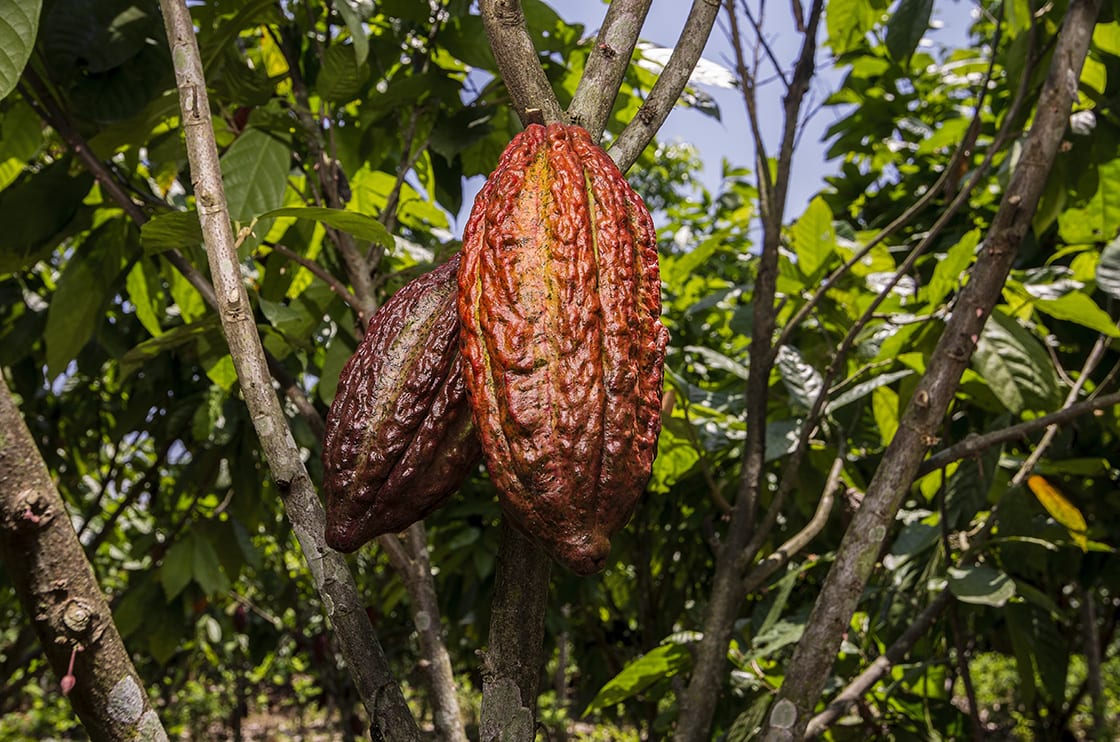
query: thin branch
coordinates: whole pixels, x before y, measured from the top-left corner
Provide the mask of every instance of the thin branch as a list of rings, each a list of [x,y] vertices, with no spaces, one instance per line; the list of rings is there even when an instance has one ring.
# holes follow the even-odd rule
[[[325,545],[325,515],[271,383],[263,351],[240,270],[222,181],[217,149],[210,121],[210,106],[193,25],[185,0],[160,0],[174,65],[183,127],[197,206],[216,292],[220,299],[220,316],[246,404],[273,477],[284,500],[286,510],[329,618],[333,622],[339,645],[370,718],[373,730],[389,740],[419,740],[419,731],[378,642],[345,559]]]
[[[594,141],[599,141],[608,121],[650,6],[653,0],[612,0],[589,56],[567,113],[571,123],[580,125],[590,133]]]
[[[781,226],[792,163],[794,138],[801,104],[815,70],[816,34],[823,11],[823,0],[814,0],[802,46],[784,102],[784,128],[772,189],[764,184],[771,183],[769,167],[757,172],[761,192],[767,194],[763,207],[764,239],[755,285],[754,306],[749,356],[751,372],[747,383],[746,400],[747,434],[734,510],[724,543],[717,551],[715,572],[701,641],[699,645],[692,675],[681,702],[681,713],[675,736],[676,742],[698,742],[709,738],[709,730],[720,693],[732,627],[743,598],[739,559],[754,530],[755,509],[759,491],[764,486],[765,439],[771,347],[776,319],[775,305]]]
[[[836,493],[840,486],[844,460],[843,455],[838,455],[834,460],[814,514],[808,523],[797,533],[792,536],[777,549],[755,565],[743,581],[742,593],[748,595],[758,590],[767,579],[786,564],[792,556],[802,551],[823,528],[830,516]]]
[[[479,7],[490,45],[498,65],[500,76],[509,91],[514,108],[523,125],[543,119],[544,123],[565,122],[566,117],[546,76],[528,31],[520,0],[480,0]]]
[[[89,172],[93,174],[102,189],[139,227],[149,220],[149,216],[127,193],[109,168],[95,155],[50,94],[45,85],[29,66],[26,75],[38,97],[38,110],[42,119],[59,133]],[[266,353],[270,370],[288,398],[305,418],[313,431],[321,437],[324,427],[322,417],[294,378],[271,353]],[[178,250],[172,249],[160,253],[200,294],[207,306],[217,312],[218,302],[213,287],[203,274]],[[34,101],[33,96],[24,96],[27,100]]]
[[[1101,359],[1111,343],[1111,338],[1102,334],[1098,338],[1085,361],[1076,382],[1074,382],[1063,403],[1062,409],[1068,409],[1073,405],[1085,384],[1089,379],[1091,373]],[[1031,473],[1036,465],[1052,442],[1058,431],[1058,424],[1047,425],[1046,431],[1039,443],[1023,463],[1012,479],[1010,484],[1014,487],[1022,484]]]
[[[96,742],[125,739],[167,739],[167,735],[147,695],[145,681],[138,675],[113,621],[112,613],[72,526],[71,519],[5,380],[0,374],[0,427],[4,432],[4,441],[0,448],[0,556],[21,605],[57,677],[90,738]]]
[[[701,56],[720,8],[720,0],[695,0],[670,58],[635,117],[625,128],[608,152],[622,172],[626,172],[653,138],[677,102]]]
[[[927,632],[953,599],[951,591],[945,590],[917,616],[911,624],[887,650],[877,658],[862,672],[844,687],[822,712],[813,717],[805,732],[805,738],[816,737],[825,731],[831,724],[864,696],[881,679],[889,673],[893,666],[904,660],[911,649]]]
[[[386,552],[394,568],[401,577],[409,596],[411,611],[420,646],[421,665],[431,692],[435,730],[439,740],[450,742],[468,742],[462,719],[450,658],[443,636],[443,630],[435,587],[432,579],[426,531],[422,522],[418,522],[409,527],[405,534],[406,549],[394,534],[387,534],[378,538],[378,542]]]
[[[280,244],[268,242],[261,243],[280,255],[305,268],[322,281],[360,316],[362,311],[362,304],[349,288],[315,261],[308,258]]]
[[[976,455],[988,448],[1008,442],[1049,427],[1062,425],[1086,414],[1120,404],[1120,391],[1067,406],[1058,411],[1002,429],[981,435],[970,435],[960,442],[940,451],[923,461],[916,474],[919,478],[951,462]]]
[[[764,739],[774,741],[800,739],[833,665],[839,643],[875,565],[875,558],[925,453],[933,441],[986,322],[1000,296],[1004,282],[1030,224],[1066,128],[1071,105],[1077,92],[1076,81],[1085,59],[1100,4],[1099,0],[1072,0],[1053,54],[1050,72],[1039,98],[1033,123],[975,265],[940,338],[925,372],[901,417],[899,427],[843,539],[811,613],[765,727]]]

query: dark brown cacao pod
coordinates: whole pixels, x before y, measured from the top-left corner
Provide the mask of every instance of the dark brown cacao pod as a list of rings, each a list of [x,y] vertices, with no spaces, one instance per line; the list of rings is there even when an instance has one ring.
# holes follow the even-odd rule
[[[327,543],[336,550],[351,552],[380,534],[399,532],[430,514],[444,503],[481,460],[480,444],[472,426],[470,407],[466,397],[458,345],[459,325],[456,311],[458,255],[450,262],[406,284],[372,316],[364,339],[341,372],[337,392],[327,416],[323,450],[324,484],[327,500]]]
[[[659,431],[664,353],[668,334],[660,320],[660,283],[654,227],[647,209],[608,155],[579,126],[531,125],[510,143],[474,204],[465,232],[459,279],[459,308],[464,374],[487,465],[506,514],[559,562],[581,575],[604,568],[612,535],[628,521],[648,480]]]

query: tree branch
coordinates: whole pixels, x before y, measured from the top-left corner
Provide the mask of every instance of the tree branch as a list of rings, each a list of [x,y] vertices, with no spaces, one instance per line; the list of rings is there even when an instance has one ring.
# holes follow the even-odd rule
[[[675,105],[686,85],[703,51],[720,7],[720,0],[694,0],[693,4],[672,54],[635,118],[625,128],[608,152],[622,172],[626,172],[653,138]]]
[[[594,141],[599,141],[609,119],[625,73],[631,61],[633,52],[652,0],[612,0],[591,52],[567,113],[571,122],[581,126],[590,133]]]
[[[539,680],[543,654],[544,616],[547,603],[551,562],[541,549],[503,518],[491,611],[489,646],[483,654],[483,692],[480,729],[480,742],[532,742],[535,738],[535,723]]]
[[[862,672],[844,687],[822,712],[813,717],[805,731],[805,738],[814,737],[824,732],[836,719],[861,698],[898,663],[904,660],[911,649],[928,631],[953,599],[952,593],[946,589],[916,617],[913,622],[885,652],[877,658]]]
[[[500,76],[509,91],[514,108],[523,125],[542,119],[544,123],[565,122],[566,117],[546,76],[528,31],[520,0],[479,0],[479,7],[490,45],[498,64]]]
[[[1050,72],[1040,96],[1033,125],[972,273],[943,332],[927,368],[903,414],[898,429],[843,540],[811,614],[765,728],[765,740],[791,740],[801,738],[832,667],[839,641],[876,563],[877,554],[925,452],[935,436],[984,325],[996,302],[1018,248],[1028,230],[1051,166],[1063,136],[1099,6],[1099,0],[1074,0],[1070,5],[1053,56]]]
[[[42,119],[56,130],[86,168],[95,178],[102,189],[132,220],[138,227],[149,221],[149,216],[127,193],[110,170],[93,152],[80,134],[70,123],[65,114],[52,97],[41,79],[28,67],[25,73],[29,83],[38,97],[38,111]],[[272,354],[266,352],[270,370],[288,398],[305,418],[313,431],[321,438],[324,428],[322,417],[294,378]],[[199,293],[209,308],[218,311],[218,303],[213,287],[203,274],[178,250],[172,249],[161,253]],[[24,96],[30,101],[35,100],[30,96]]]
[[[168,737],[144,689],[145,685],[132,663],[112,618],[112,614],[70,521],[70,517],[5,381],[0,375],[0,495],[0,556],[24,610],[50,663],[91,741]]]
[[[770,180],[769,167],[757,172],[761,192],[770,194],[763,204],[763,244],[755,287],[751,340],[749,355],[751,372],[747,384],[746,415],[748,423],[738,490],[726,541],[717,551],[715,573],[701,642],[698,648],[692,676],[681,702],[681,713],[675,736],[676,742],[699,742],[708,738],[710,725],[720,693],[728,646],[735,617],[743,599],[740,560],[754,530],[755,505],[763,479],[765,455],[765,433],[771,357],[771,345],[776,319],[775,300],[781,228],[800,106],[815,70],[816,34],[823,11],[823,0],[814,0],[800,53],[784,103],[785,126],[774,179]]]
[[[954,461],[975,455],[988,448],[1008,442],[1049,427],[1062,425],[1091,412],[1120,404],[1120,391],[1068,406],[1058,411],[999,430],[981,435],[971,435],[960,442],[938,452],[922,462],[915,476],[919,478]]]
[[[210,107],[192,21],[185,0],[160,0],[174,65],[184,132],[199,217],[205,240],[223,327],[237,371],[241,389],[268,464],[326,610],[375,731],[388,740],[418,740],[420,735],[399,687],[392,676],[344,558],[329,548],[324,541],[325,519],[322,506],[306,470],[266,370],[266,362],[238,262],[210,118]]]

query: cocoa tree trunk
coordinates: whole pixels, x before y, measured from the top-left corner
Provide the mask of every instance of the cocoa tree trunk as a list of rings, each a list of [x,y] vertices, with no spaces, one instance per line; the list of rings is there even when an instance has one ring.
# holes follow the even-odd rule
[[[0,557],[51,666],[64,688],[71,685],[67,696],[91,740],[149,739],[166,740],[167,736],[117,630],[110,609],[73,528],[69,514],[6,383],[0,377]]]

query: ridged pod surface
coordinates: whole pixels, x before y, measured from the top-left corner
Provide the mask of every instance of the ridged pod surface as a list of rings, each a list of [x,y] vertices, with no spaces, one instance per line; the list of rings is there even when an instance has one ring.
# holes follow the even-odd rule
[[[459,262],[458,255],[448,263],[407,283],[373,315],[361,344],[342,370],[336,394],[327,417],[323,450],[324,484],[327,500],[327,543],[334,549],[349,552],[381,534],[399,532],[439,508],[481,461],[480,442],[475,434],[461,370],[456,274]]]
[[[558,561],[578,574],[590,574],[605,567],[612,535],[628,521],[649,478],[659,430],[664,355],[668,332],[660,322],[660,283],[654,226],[647,210],[608,155],[580,127],[531,125],[511,142],[475,202],[465,230],[459,278],[459,308],[464,374],[487,466],[507,515]]]

